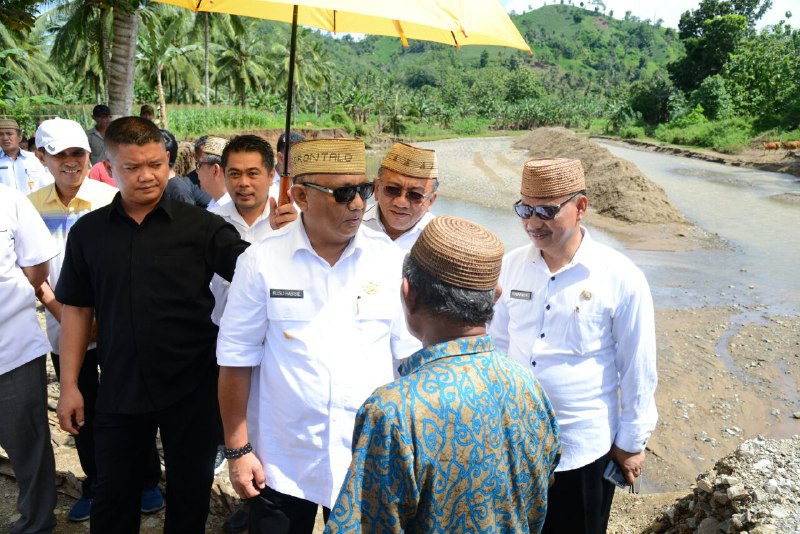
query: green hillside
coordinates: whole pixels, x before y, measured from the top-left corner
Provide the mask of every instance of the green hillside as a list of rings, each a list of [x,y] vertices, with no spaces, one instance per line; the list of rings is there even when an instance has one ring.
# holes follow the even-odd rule
[[[448,72],[476,70],[482,66],[500,66],[510,69],[526,67],[534,69],[540,76],[547,92],[594,92],[604,95],[621,84],[640,80],[682,55],[682,46],[674,30],[655,26],[637,19],[619,20],[581,8],[565,5],[548,5],[511,18],[531,47],[533,54],[497,47],[464,47],[458,50],[448,46],[412,40],[405,49],[396,38],[369,36],[358,42],[348,39],[324,39],[326,48],[345,72],[360,72],[362,77],[365,69],[405,82],[410,87],[419,87],[421,79],[435,86],[441,86]]]

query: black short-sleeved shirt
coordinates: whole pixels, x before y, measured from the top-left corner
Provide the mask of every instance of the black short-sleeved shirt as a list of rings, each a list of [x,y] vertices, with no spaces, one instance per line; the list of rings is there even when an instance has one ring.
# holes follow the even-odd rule
[[[102,373],[97,404],[98,410],[108,413],[143,413],[168,407],[196,389],[209,372],[214,372],[217,329],[210,317],[215,301],[208,285],[214,272],[230,281],[239,255],[249,244],[240,238],[236,229],[220,217],[197,207],[163,198],[139,225],[123,211],[119,192],[110,204],[83,216],[70,230],[62,269],[55,293],[58,301],[69,305],[95,308],[98,330],[97,347]]]

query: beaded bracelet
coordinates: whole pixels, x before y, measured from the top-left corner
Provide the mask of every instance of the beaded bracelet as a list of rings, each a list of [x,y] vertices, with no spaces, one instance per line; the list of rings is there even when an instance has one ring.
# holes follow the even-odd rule
[[[226,459],[234,459],[239,458],[253,451],[252,444],[248,442],[243,446],[239,448],[231,449],[225,448],[223,454]]]

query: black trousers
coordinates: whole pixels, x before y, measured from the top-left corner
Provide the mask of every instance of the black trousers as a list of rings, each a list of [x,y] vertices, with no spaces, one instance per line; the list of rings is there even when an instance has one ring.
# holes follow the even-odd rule
[[[607,454],[587,465],[577,469],[555,473],[555,479],[548,492],[548,508],[544,526],[542,530],[542,534],[604,534],[607,528],[615,486],[603,478],[603,473],[610,456]]]
[[[97,411],[95,417],[95,441],[97,465],[97,479],[96,494],[91,513],[91,534],[139,533],[140,520],[140,492],[145,467],[157,428],[160,428],[165,458],[167,506],[164,533],[204,533],[208,514],[215,455],[218,441],[215,429],[220,417],[217,399],[217,374],[215,368],[196,390],[180,401],[168,407],[154,412],[138,414],[114,414]]]
[[[249,534],[312,534],[317,513],[318,505],[308,500],[283,494],[267,486],[259,495],[248,500],[249,514]],[[328,508],[323,507],[323,517],[326,523],[331,512]]]
[[[74,439],[81,467],[86,476],[82,483],[82,497],[90,499],[94,497],[93,489],[97,478],[94,438],[94,424],[95,408],[99,383],[98,363],[96,349],[91,349],[86,352],[83,364],[79,372],[78,381],[78,388],[84,399],[84,424],[79,433]],[[154,440],[150,455],[145,465],[142,489],[148,489],[157,486],[161,477],[161,466]],[[51,352],[51,359],[57,377],[60,381],[60,362],[59,355]]]

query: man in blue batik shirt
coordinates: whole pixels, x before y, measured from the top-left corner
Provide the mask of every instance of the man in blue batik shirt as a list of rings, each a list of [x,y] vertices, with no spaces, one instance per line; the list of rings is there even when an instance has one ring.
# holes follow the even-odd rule
[[[406,258],[403,269],[402,297],[409,329],[425,347],[400,364],[400,379],[377,389],[358,412],[353,439],[353,459],[327,525],[326,532],[540,532],[546,514],[549,482],[560,457],[559,429],[553,409],[538,382],[516,362],[496,351],[484,325],[491,319],[504,247],[497,236],[470,221],[451,217],[437,217],[428,224]]]

